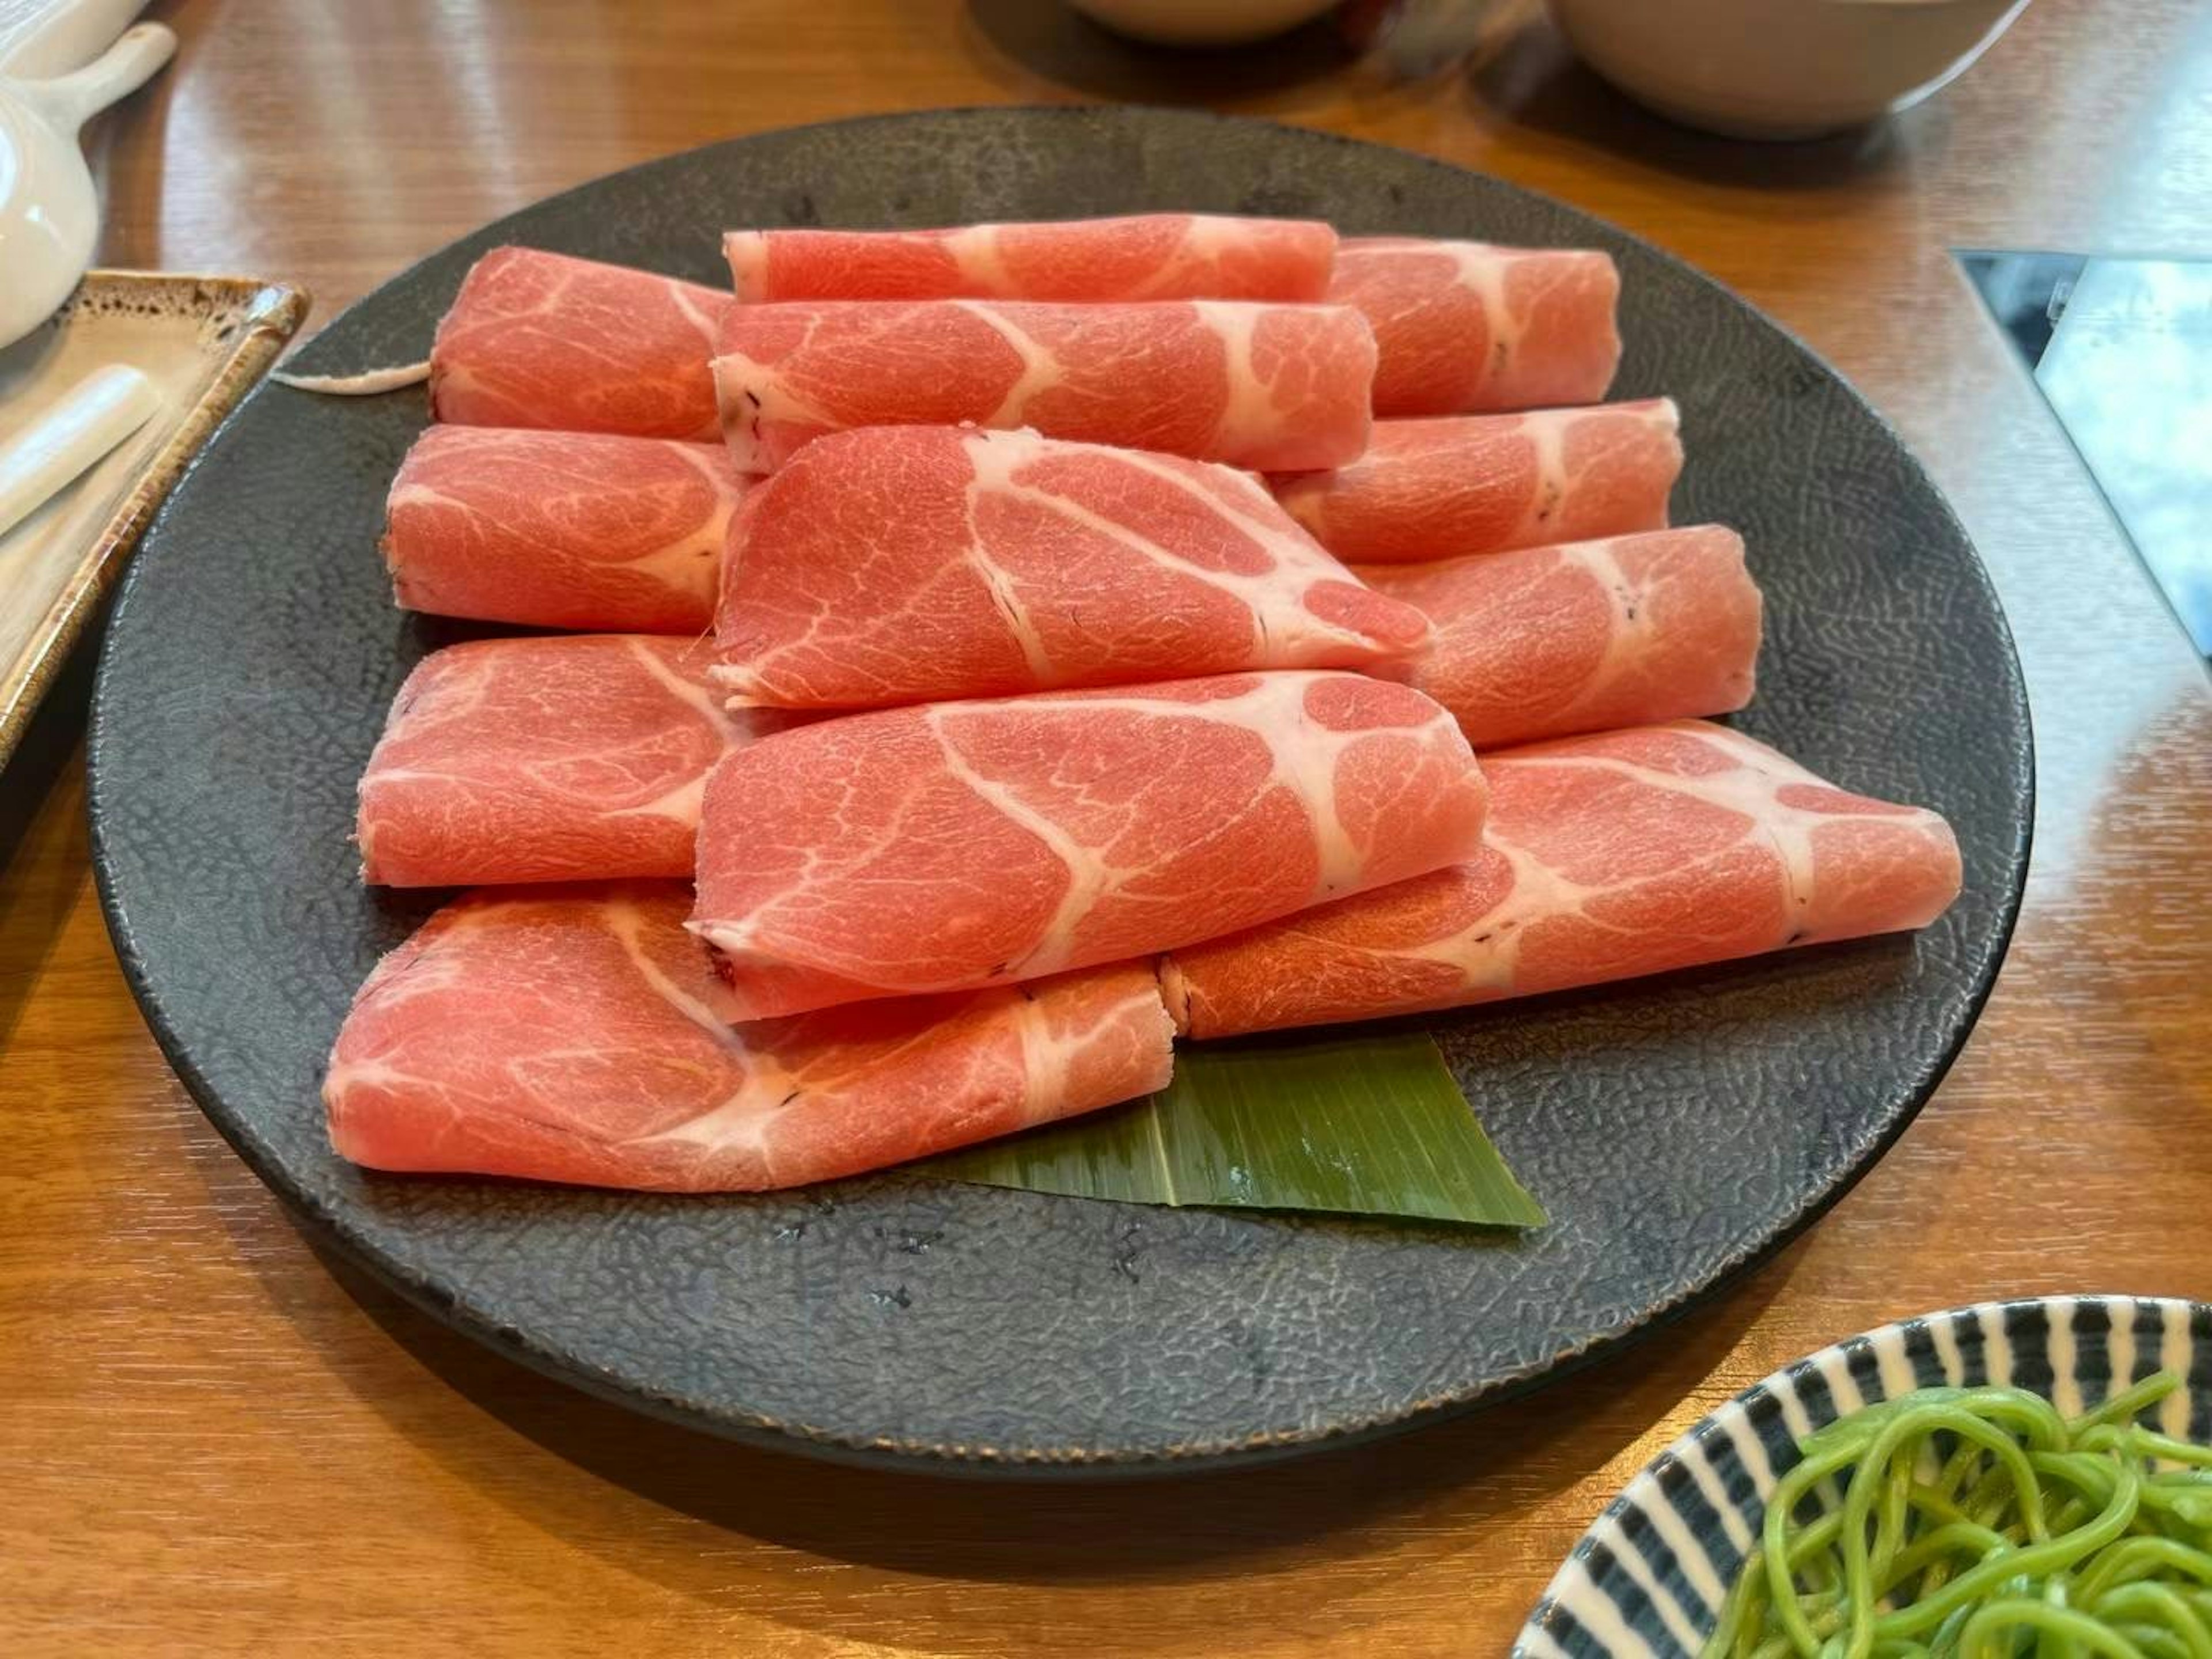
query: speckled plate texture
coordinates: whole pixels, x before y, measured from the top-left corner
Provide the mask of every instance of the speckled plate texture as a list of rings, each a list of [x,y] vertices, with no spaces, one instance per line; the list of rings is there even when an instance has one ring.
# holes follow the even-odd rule
[[[90,744],[96,858],[115,942],[156,1036],[216,1126],[307,1224],[441,1317],[523,1361],[608,1397],[742,1438],[941,1468],[1093,1470],[1261,1458],[1414,1424],[1527,1385],[1673,1315],[1808,1224],[1897,1135],[1954,1056],[1996,975],[2025,874],[2033,769],[2024,693],[1996,599],[1960,527],[1894,434],[1817,358],[1711,281],[1601,222],[1501,183],[1387,149],[1210,115],[1121,109],[1000,109],[908,114],[765,134],[665,159],[556,197],[454,244],[362,301],[298,356],[301,373],[347,374],[419,358],[471,261],[515,241],[722,283],[717,234],[729,225],[912,225],[1174,209],[1325,216],[1343,228],[1607,248],[1624,272],[1622,396],[1674,396],[1690,453],[1677,515],[1740,526],[1770,605],[1759,699],[1742,726],[1851,787],[1941,809],[1963,843],[1966,895],[1917,939],[1874,941],[1433,1021],[1470,1098],[1553,1220],[1528,1235],[1093,1203],[886,1176],[781,1196],[696,1200],[363,1174],[331,1153],[316,1097],[325,1055],[355,988],[433,904],[363,890],[349,838],[355,786],[401,678],[446,633],[394,610],[375,545],[386,486],[427,415],[420,390],[356,400],[261,388],[178,489],[132,568],[106,645]]]

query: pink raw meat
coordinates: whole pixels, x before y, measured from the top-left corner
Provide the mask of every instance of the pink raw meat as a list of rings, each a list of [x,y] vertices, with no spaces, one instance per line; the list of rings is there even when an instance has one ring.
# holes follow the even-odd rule
[[[1594,251],[1508,248],[1472,242],[1388,236],[1340,242],[1328,299],[1359,308],[1373,327],[1379,349],[1372,407],[1378,416],[1438,416],[1596,402],[1605,395],[1621,350],[1614,323],[1619,277],[1610,256]]]
[[[388,495],[384,552],[401,605],[437,614],[572,629],[699,635],[711,626],[721,553],[731,515],[748,479],[734,471],[724,446],[605,434],[441,425],[429,428],[410,449]]]
[[[802,228],[728,232],[723,240],[738,297],[742,301],[994,298],[1091,302],[1212,298],[1288,302],[1320,301],[1327,289],[1336,243],[1335,231],[1321,222],[1180,213],[1051,222],[979,224],[954,228],[876,232]]]
[[[678,884],[490,890],[463,896],[377,965],[338,1036],[323,1090],[333,1146],[352,1162],[382,1170],[477,1173],[609,1187],[690,1192],[779,1188],[858,1173],[1112,1103],[1164,1086],[1170,1075],[1171,1030],[1150,969],[1139,963],[1103,968],[1024,987],[877,1003],[732,1029],[733,1011],[706,948],[683,927],[690,890]]]
[[[1000,702],[940,703],[823,720],[734,752],[710,778],[702,823],[697,930],[722,951],[743,1018],[787,1012],[863,998],[972,987],[1146,955],[1470,857],[1479,845],[1486,791],[1468,746],[1444,711],[1407,688],[1350,673],[1279,672],[1107,690],[1046,693]]]
[[[780,720],[725,711],[707,679],[708,648],[696,641],[645,635],[601,635],[502,639],[456,645],[426,656],[403,685],[360,787],[358,835],[366,881],[407,887],[690,874],[704,776],[722,754]]]
[[[1376,422],[1365,453],[1343,468],[1278,480],[1276,494],[1287,511],[1340,559],[1363,563],[1417,562],[1660,529],[1668,523],[1668,497],[1683,462],[1674,404],[1668,399],[1585,408]]]
[[[1733,712],[1752,698],[1762,623],[1761,595],[1746,570],[1741,537],[1723,527],[1708,526],[1413,565],[1367,566],[1361,573],[1380,591],[1419,609],[1434,625],[1434,634],[1406,663],[1379,671],[1406,679],[1451,712],[1477,750],[1550,737]]]
[[[830,431],[874,425],[970,423],[1004,430],[1030,426],[1048,436],[1153,450],[1262,470],[1289,471],[1334,466],[1352,459],[1365,447],[1375,345],[1364,321],[1349,307],[1210,301],[1082,305],[963,301],[732,305],[725,314],[714,367],[726,438],[741,471],[771,472],[806,442]]]
[[[431,357],[430,398],[435,419],[461,424],[603,432],[686,440],[712,440],[719,429],[709,361],[719,319],[734,303],[726,293],[654,274],[526,248],[502,247],[487,253],[472,267],[437,331]]]
[[[829,435],[756,489],[737,521],[716,627],[723,663],[713,673],[743,702],[786,708],[865,707],[1278,667],[1352,666],[1418,647],[1429,630],[1418,611],[1370,592],[1289,520],[1253,477],[1218,465],[1009,433],[942,427],[884,427]]]
[[[1962,873],[1951,830],[1936,813],[1847,794],[1750,738],[1699,721],[1686,721],[1538,744],[1486,757],[1494,800],[1484,850],[1474,860],[1175,955],[1164,967],[1163,986],[1182,1027],[1196,1038],[1446,1008],[1651,974],[1806,945],[1919,927],[1939,917],[1957,895]]]

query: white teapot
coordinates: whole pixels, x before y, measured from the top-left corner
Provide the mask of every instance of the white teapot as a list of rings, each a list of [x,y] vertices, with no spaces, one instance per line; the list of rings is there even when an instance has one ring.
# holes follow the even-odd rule
[[[138,88],[167,61],[177,47],[174,33],[159,24],[141,24],[114,33],[138,12],[144,0],[76,0],[28,15],[20,4],[0,10],[0,348],[15,342],[39,326],[69,296],[91,261],[100,223],[97,195],[76,140],[89,117]]]

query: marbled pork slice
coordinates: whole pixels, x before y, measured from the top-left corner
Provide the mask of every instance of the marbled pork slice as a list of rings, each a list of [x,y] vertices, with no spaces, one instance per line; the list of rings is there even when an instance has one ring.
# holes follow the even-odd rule
[[[710,654],[702,642],[660,635],[585,635],[481,641],[450,647],[425,657],[402,686],[360,786],[357,835],[367,882],[399,886],[464,885],[690,874],[704,778],[723,755],[788,718],[728,711],[706,676]]]
[[[1565,739],[1486,756],[1493,805],[1481,854],[1453,866],[1260,928],[1175,952],[1163,966],[1163,987],[1183,1030],[1199,1038],[1443,1009],[1653,974],[1806,945],[1920,927],[1937,918],[1958,895],[1962,872],[1954,836],[1936,813],[1847,793],[1746,735],[1697,720]]]
[[[1295,302],[1320,301],[1326,291],[1337,240],[1334,229],[1321,222],[1192,214],[1152,215],[1045,222],[983,223],[949,228],[863,231],[800,228],[727,232],[723,244],[740,301],[992,298],[1084,302],[1213,299]]]
[[[696,930],[720,949],[743,1018],[758,1018],[866,998],[969,988],[1148,955],[1472,857],[1479,847],[1486,792],[1469,748],[1447,713],[1409,688],[1347,672],[1283,671],[1117,689],[925,705],[820,720],[733,752],[713,774],[702,811]]]
[[[430,398],[434,419],[461,424],[614,433],[706,441],[720,434],[710,361],[718,321],[735,303],[726,293],[645,271],[523,247],[492,249],[472,266],[437,331],[431,356]]]
[[[383,550],[400,605],[436,614],[564,629],[697,635],[710,628],[728,521],[749,479],[734,471],[724,445],[596,434],[434,424],[408,451],[388,495]]]
[[[452,902],[379,965],[360,993],[337,1039],[323,1090],[331,1140],[342,1156],[376,1170],[471,1173],[665,1192],[747,1191],[789,1187],[868,1170],[1124,1100],[1164,1086],[1170,1077],[1171,1028],[1148,965],[1107,966],[1024,986],[869,1004],[740,1027],[706,947],[684,927],[690,888],[670,883],[483,890]]]
[[[1428,641],[1403,660],[1376,669],[1418,687],[1452,713],[1478,751],[1557,736],[1732,713],[1752,700],[1762,631],[1762,596],[1746,569],[1741,538],[1723,526],[1705,526],[1419,564],[1366,567],[1362,574],[1380,591],[1419,609],[1433,625]]]
[[[1417,610],[1370,591],[1290,520],[1253,477],[1218,465],[1011,433],[940,427],[888,427],[833,434],[811,445],[756,489],[736,525],[716,626],[720,662],[713,673],[742,703],[793,708],[861,708],[1279,667],[1358,666],[1419,647],[1429,628]]]
[[[1610,257],[1596,251],[1513,248],[1467,241],[1386,237],[1345,240],[1340,246],[1328,298],[1358,309],[1373,327],[1379,349],[1372,409],[1381,417],[1442,416],[1597,402],[1609,386],[1621,351],[1615,319],[1620,277]]]
[[[874,425],[969,423],[1002,430],[1030,426],[1047,436],[1152,450],[1270,471],[1334,467],[1358,456],[1367,442],[1375,343],[1364,319],[1349,307],[1206,301],[1092,305],[956,300],[732,305],[724,314],[714,368],[725,437],[741,471],[772,472],[807,442],[829,432]]]
[[[1334,471],[1279,477],[1275,491],[1285,510],[1338,558],[1354,563],[1414,562],[1665,528],[1670,492],[1683,463],[1677,412],[1670,399],[1656,400],[1500,415],[1377,421],[1362,456]]]

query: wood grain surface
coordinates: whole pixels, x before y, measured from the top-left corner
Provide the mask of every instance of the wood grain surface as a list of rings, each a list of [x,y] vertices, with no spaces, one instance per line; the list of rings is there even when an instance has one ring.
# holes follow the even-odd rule
[[[2212,1296],[2212,696],[2204,672],[2034,390],[1953,265],[1952,248],[2008,246],[2212,256],[2212,13],[2196,0],[2039,0],[1963,81],[1871,137],[1766,149],[1696,137],[1641,115],[1572,64],[1527,3],[1421,3],[1363,56],[1325,29],[1228,58],[1162,58],[1115,44],[1048,1],[191,0],[154,9],[183,37],[175,66],[91,135],[110,201],[106,264],[244,271],[306,283],[324,319],[395,270],[487,218],[604,171],[732,133],[894,107],[1110,99],[1212,105],[1399,144],[1552,192],[1669,247],[1765,307],[1850,374],[1923,456],[1972,529],[2007,602],[2033,696],[2042,777],[2033,877],[2012,957],[1976,1037],[1919,1124],[1829,1220],[1721,1301],[1612,1362],[1520,1402],[1374,1448],[1234,1476],[1091,1488],[1004,1487],[852,1471],[732,1448],[605,1407],[492,1358],[313,1253],[185,1098],[143,1030],[108,949],[88,860],[80,755],[88,662],[75,665],[0,787],[0,1653],[1450,1654],[1500,1652],[1559,1557],[1639,1462],[1720,1399],[1802,1351],[1883,1319],[1982,1297],[2069,1289]]]

